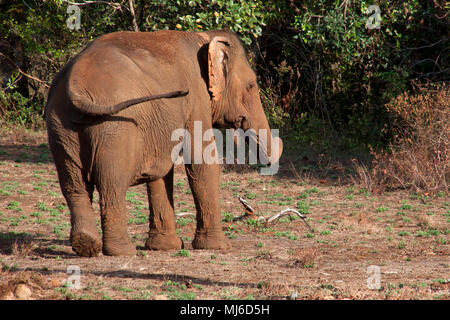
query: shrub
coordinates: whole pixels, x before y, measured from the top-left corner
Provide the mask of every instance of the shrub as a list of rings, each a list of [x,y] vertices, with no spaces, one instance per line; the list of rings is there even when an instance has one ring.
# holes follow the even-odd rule
[[[415,92],[403,93],[389,103],[387,107],[393,118],[393,129],[395,133],[394,139],[387,150],[374,154],[373,166],[371,174],[376,186],[383,189],[401,188],[412,188],[430,193],[447,192],[449,187],[448,182],[450,178],[450,146],[449,142],[450,118],[449,108],[450,94],[448,85],[418,85]]]

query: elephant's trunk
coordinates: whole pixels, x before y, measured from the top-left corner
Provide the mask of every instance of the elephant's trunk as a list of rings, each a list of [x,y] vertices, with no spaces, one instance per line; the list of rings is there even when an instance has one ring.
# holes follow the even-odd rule
[[[278,136],[278,134],[274,136],[268,124],[266,119],[264,119],[266,124],[261,128],[260,126],[257,132],[257,139],[258,145],[262,153],[260,152],[260,156],[267,157],[265,160],[269,166],[274,164],[278,162],[281,156],[283,149],[283,145],[282,141]],[[264,159],[260,159],[261,162]]]
[[[261,162],[270,165],[272,165],[278,162],[281,156],[283,149],[283,144],[281,140],[277,135],[279,134],[273,135],[266,118],[262,110],[262,105],[260,108],[262,115],[261,117],[254,117],[250,122],[247,118],[243,123],[242,128],[245,131],[249,129],[253,129],[256,133],[256,141],[260,150],[259,154]]]

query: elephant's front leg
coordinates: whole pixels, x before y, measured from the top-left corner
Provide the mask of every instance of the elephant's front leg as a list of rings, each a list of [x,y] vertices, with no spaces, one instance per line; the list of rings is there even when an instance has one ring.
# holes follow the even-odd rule
[[[193,195],[197,212],[197,227],[195,237],[192,243],[194,249],[230,249],[231,245],[229,241],[223,233],[221,223],[221,217],[219,203],[219,168],[218,164],[191,164],[186,166],[186,170]]]
[[[148,183],[147,186],[150,213],[149,224],[149,236],[146,242],[146,247],[151,250],[178,250],[183,247],[183,243],[176,233],[175,227],[175,223],[173,199],[173,167],[168,174],[163,178]]]

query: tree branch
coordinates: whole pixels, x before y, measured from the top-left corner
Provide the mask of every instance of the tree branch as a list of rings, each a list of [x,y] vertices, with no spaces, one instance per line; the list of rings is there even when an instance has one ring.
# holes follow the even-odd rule
[[[15,67],[19,72],[21,74],[26,77],[30,79],[38,82],[45,86],[47,88],[51,87],[43,81],[31,75],[26,73],[19,68],[14,62],[12,59],[0,52],[0,57],[6,58],[5,59],[5,60]]]
[[[63,1],[67,3],[70,5],[80,6],[84,6],[92,4],[107,4],[111,6],[116,10],[123,8],[121,3],[106,1],[85,1],[81,3],[68,1],[69,0],[65,0]]]
[[[134,7],[134,0],[129,0],[129,7],[132,18],[132,21],[135,33],[136,32],[140,31],[139,30],[136,19]]]

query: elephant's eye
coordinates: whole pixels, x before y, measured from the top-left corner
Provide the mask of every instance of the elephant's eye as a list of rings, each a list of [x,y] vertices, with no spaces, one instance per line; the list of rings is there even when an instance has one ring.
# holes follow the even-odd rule
[[[249,83],[247,87],[247,90],[250,90],[254,88],[256,86],[252,83]]]

